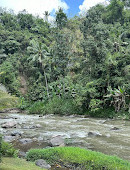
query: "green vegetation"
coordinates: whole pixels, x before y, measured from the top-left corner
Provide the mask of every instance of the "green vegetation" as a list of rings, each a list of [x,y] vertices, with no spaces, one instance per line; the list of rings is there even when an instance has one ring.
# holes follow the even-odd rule
[[[2,141],[1,146],[1,153],[3,157],[17,157],[18,150],[15,149],[11,143],[9,143]]]
[[[82,114],[86,113],[91,116],[99,115],[99,117],[116,117],[120,113],[124,115],[124,113],[128,119],[130,116],[130,85],[129,81],[130,77],[130,63],[129,59],[130,53],[130,21],[129,2],[122,0],[110,0],[110,4],[106,6],[99,4],[89,9],[84,16],[76,16],[72,18],[68,18],[61,7],[56,13],[55,22],[55,26],[52,26],[48,21],[49,12],[45,10],[45,21],[41,18],[33,16],[26,11],[20,11],[17,15],[1,8],[0,19],[0,83],[4,84],[10,93],[14,94],[22,99],[21,105],[19,107],[23,109],[27,109],[30,113],[47,114],[47,113],[70,114]],[[108,112],[113,107],[112,116]],[[101,116],[99,113],[101,110]]]
[[[115,156],[108,156],[101,153],[83,149],[75,147],[55,147],[57,148],[41,149],[33,149],[28,152],[27,156],[27,160],[32,161],[34,161],[38,159],[44,159],[50,163],[53,164],[57,163],[60,164],[60,163],[65,165],[69,164],[70,165],[74,165],[87,169],[89,168],[95,170],[104,169],[109,170],[107,169],[116,170],[114,169],[122,170],[126,170],[130,169],[130,163],[127,161],[125,161]]]
[[[41,170],[41,168],[40,168],[33,163],[31,162],[27,162],[26,160],[17,158],[2,158],[2,163],[0,165],[0,169],[3,170]]]
[[[0,91],[0,110],[6,109],[9,108],[13,108],[17,106],[18,102],[18,98],[14,96],[11,96],[10,94]]]
[[[72,114],[76,114],[74,113],[80,114],[81,112],[81,111],[77,104],[74,100],[70,99],[63,99],[56,96],[48,102],[47,103],[41,102],[36,102],[29,107],[28,110],[29,113],[34,114],[38,113],[39,114],[58,114],[63,115],[68,114],[66,115]]]

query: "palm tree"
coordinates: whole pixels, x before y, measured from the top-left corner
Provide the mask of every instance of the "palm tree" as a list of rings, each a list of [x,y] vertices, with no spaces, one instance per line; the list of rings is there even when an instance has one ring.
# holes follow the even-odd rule
[[[44,11],[46,12],[43,14],[45,17],[45,21],[48,22],[48,18],[50,14],[48,11]]]
[[[45,70],[45,67],[47,63],[48,57],[49,55],[48,50],[46,46],[40,42],[38,42],[34,40],[31,41],[31,46],[30,46],[27,48],[28,52],[32,55],[29,57],[29,61],[31,59],[34,61],[39,63],[43,72],[44,72],[44,76],[46,85],[46,89],[48,98],[49,98],[49,91],[47,78]]]

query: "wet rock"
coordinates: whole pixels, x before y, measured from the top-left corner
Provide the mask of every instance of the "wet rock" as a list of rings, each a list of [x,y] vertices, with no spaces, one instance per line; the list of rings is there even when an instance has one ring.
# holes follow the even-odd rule
[[[16,138],[12,136],[4,136],[3,139],[5,142],[11,142],[15,140]]]
[[[41,159],[37,160],[36,159],[35,165],[36,165],[42,168],[48,169],[52,168],[51,167],[45,160]]]
[[[110,134],[106,134],[107,139],[108,138],[112,136]]]
[[[43,141],[43,137],[39,137],[37,138],[38,142]]]
[[[41,128],[42,127],[39,123],[38,125],[37,123],[36,128]]]
[[[20,158],[25,158],[26,157],[26,153],[21,151],[19,151],[18,156]]]
[[[29,144],[33,142],[33,140],[29,138],[22,138],[24,139],[20,139],[19,142],[24,145]]]
[[[11,136],[22,136],[23,132],[17,131],[13,131],[11,134]]]
[[[97,132],[93,131],[95,132],[88,132],[88,136],[91,137],[98,136],[102,136],[102,134],[100,132],[96,131]]]
[[[63,137],[59,135],[54,137],[50,140],[51,146],[65,146],[65,143],[63,138],[61,138]]]
[[[99,123],[103,124],[107,122],[107,120],[100,120]]]
[[[10,119],[10,117],[2,116],[0,116],[0,119]]]
[[[0,127],[5,128],[16,128],[16,125],[17,123],[13,121],[12,121],[5,123]]]
[[[111,128],[111,130],[118,130],[120,129],[116,127],[112,127],[114,128]]]
[[[24,126],[23,129],[34,129],[43,127],[39,124],[35,125]]]

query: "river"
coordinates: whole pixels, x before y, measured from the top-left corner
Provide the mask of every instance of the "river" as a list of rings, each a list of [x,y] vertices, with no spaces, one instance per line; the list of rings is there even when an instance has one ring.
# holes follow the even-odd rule
[[[116,155],[121,158],[128,160],[130,160],[130,121],[122,120],[101,119],[91,118],[85,118],[82,116],[69,116],[47,115],[43,116],[35,115],[30,115],[14,113],[0,113],[0,125],[4,123],[11,122],[16,122],[16,128],[3,128],[0,126],[0,133],[2,133],[6,141],[10,141],[19,149],[26,152],[29,148],[41,148],[48,147],[50,139],[55,136],[60,135],[64,140],[67,146],[77,146],[88,149],[101,152],[110,155]],[[20,139],[26,139],[24,138],[31,139],[31,142],[26,144],[20,143]],[[14,135],[12,134],[17,132],[21,135]]]

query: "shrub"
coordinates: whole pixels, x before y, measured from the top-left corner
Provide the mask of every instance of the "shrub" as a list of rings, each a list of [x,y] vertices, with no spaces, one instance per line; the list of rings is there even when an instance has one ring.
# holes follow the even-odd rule
[[[16,107],[16,106],[18,102],[18,98],[14,96],[12,96],[7,93],[0,91],[0,110],[8,108],[11,108]]]
[[[92,151],[83,149],[76,147],[54,147],[56,148],[40,149],[32,149],[27,153],[27,157],[26,157],[28,161],[34,161],[38,159],[45,159],[47,162],[52,164],[61,162],[61,164],[78,165],[79,167],[83,167],[82,169],[101,170],[105,169],[106,170],[116,170],[114,169],[122,170],[126,170],[130,169],[130,163],[115,156],[108,156],[104,154],[97,152]]]
[[[30,106],[29,105],[28,112],[31,114],[43,114],[44,106],[45,105],[44,102],[38,101],[34,103]]]
[[[114,108],[113,107],[110,107],[106,108],[101,109],[103,108],[101,108],[95,111],[88,110],[90,111],[85,112],[85,115],[88,115],[92,117],[103,118],[115,118],[128,119],[129,121],[130,117],[130,113],[128,111],[122,110],[118,112],[115,112]]]
[[[2,141],[1,148],[1,152],[2,156],[9,157],[16,157],[18,152],[19,151],[15,149],[12,144]]]
[[[47,102],[43,102],[39,101],[34,103],[34,104],[30,106],[28,110],[30,112],[28,113],[35,114],[58,114],[62,115],[69,114],[77,114],[81,113],[81,109],[76,103],[73,99],[68,99],[60,98],[56,96],[54,97]]]
[[[79,113],[81,112],[80,108],[76,105],[76,102],[72,99],[68,99],[60,98],[56,96],[52,98],[46,105],[43,110],[43,113],[50,114],[59,114],[63,115],[68,114],[74,114]]]

